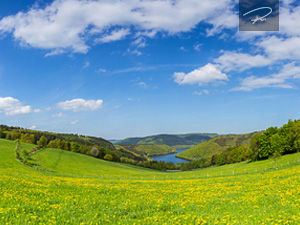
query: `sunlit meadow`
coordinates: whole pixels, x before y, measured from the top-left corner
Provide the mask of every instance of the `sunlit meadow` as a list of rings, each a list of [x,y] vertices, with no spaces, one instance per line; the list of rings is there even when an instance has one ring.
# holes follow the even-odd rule
[[[23,165],[14,158],[14,142],[1,140],[0,145],[0,224],[300,224],[300,165],[297,154],[282,157],[277,162],[270,160],[254,163],[244,163],[187,172],[167,173],[99,160],[91,157],[55,149],[46,149],[33,156],[38,159],[40,167],[31,168]],[[31,149],[32,145],[21,143],[24,148]]]

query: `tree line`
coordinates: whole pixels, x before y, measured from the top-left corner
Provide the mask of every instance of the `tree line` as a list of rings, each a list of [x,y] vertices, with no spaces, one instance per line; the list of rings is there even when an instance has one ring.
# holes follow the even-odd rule
[[[69,142],[76,142],[81,145],[84,146],[94,146],[94,145],[102,147],[107,149],[114,150],[115,150],[115,148],[113,144],[103,138],[87,136],[75,134],[66,134],[51,132],[31,130],[30,129],[26,129],[19,127],[8,126],[4,125],[0,125],[0,138],[5,138],[9,140],[14,140],[19,139],[23,142],[34,144],[38,144],[37,143],[42,136],[46,137],[48,141],[50,141],[58,139]]]

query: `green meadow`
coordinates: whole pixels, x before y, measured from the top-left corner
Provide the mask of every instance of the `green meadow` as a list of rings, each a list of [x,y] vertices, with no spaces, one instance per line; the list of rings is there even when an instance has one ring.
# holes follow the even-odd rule
[[[0,139],[0,224],[189,224],[300,224],[300,154],[294,154],[283,156],[276,160],[268,160],[251,163],[246,162],[185,172],[161,172],[129,165],[101,160],[89,156],[57,149],[48,148],[33,154],[31,162],[39,166],[28,167],[16,160],[14,154],[15,142]],[[36,146],[29,144],[21,143],[23,148],[30,150]]]

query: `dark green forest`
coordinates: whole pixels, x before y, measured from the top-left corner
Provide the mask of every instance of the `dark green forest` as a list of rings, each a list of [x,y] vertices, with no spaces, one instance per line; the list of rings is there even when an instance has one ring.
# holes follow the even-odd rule
[[[196,145],[208,140],[218,135],[219,134],[213,133],[193,133],[191,134],[163,134],[144,137],[129,138],[123,139],[125,140],[118,141],[114,144],[119,145],[135,145],[145,144],[166,145],[170,146],[183,145]]]

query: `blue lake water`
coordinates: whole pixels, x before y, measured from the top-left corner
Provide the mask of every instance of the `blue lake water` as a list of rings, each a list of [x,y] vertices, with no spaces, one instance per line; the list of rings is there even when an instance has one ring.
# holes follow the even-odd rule
[[[176,158],[175,155],[180,153],[181,152],[185,150],[188,150],[186,149],[177,149],[177,153],[167,154],[169,155],[153,156],[149,157],[152,158],[154,160],[158,161],[173,162],[175,164],[183,162],[189,162],[189,160],[182,159],[180,158]]]

